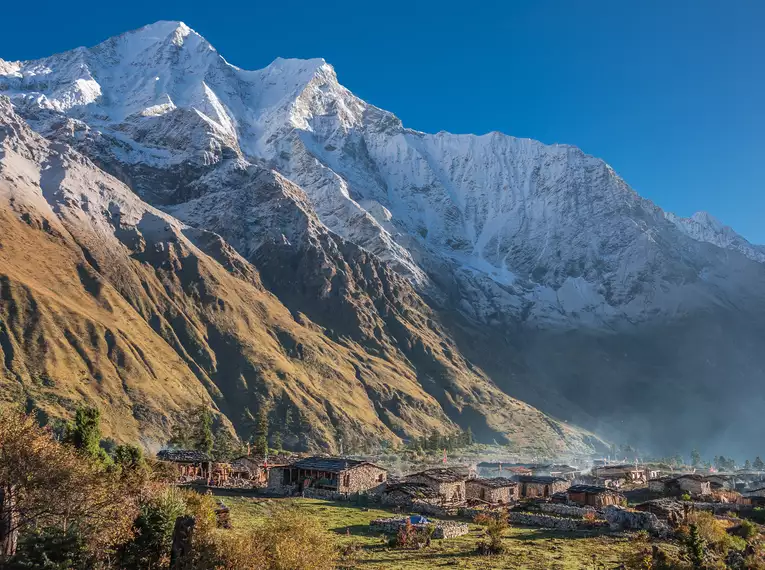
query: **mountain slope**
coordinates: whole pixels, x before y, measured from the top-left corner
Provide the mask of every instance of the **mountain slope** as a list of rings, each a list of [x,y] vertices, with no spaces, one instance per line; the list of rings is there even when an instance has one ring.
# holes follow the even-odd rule
[[[470,367],[484,380],[561,418],[669,452],[741,430],[760,407],[760,399],[740,396],[756,388],[765,363],[751,341],[765,322],[765,272],[761,249],[702,214],[684,221],[640,197],[607,164],[576,149],[492,133],[483,136],[422,133],[406,129],[394,115],[362,101],[338,82],[334,69],[322,60],[277,60],[262,70],[246,71],[227,63],[206,40],[180,22],[159,22],[103,42],[33,62],[0,62],[0,88],[34,129],[52,140],[72,145],[149,202],[193,226],[219,233],[241,256],[258,267],[265,286],[294,312],[299,311],[340,339],[391,359],[405,358],[424,387],[435,374],[439,390],[429,390],[452,420],[465,421],[457,397],[443,395],[457,385],[462,394],[475,379]],[[693,413],[667,414],[679,402],[693,400]],[[721,373],[730,379],[726,391],[719,388]],[[700,356],[715,353],[715,365]],[[486,438],[496,429],[486,424]],[[747,434],[751,442],[764,433]],[[408,337],[416,330],[420,343]]]
[[[383,323],[371,301],[369,308],[345,312],[369,318],[368,329],[355,322],[350,328],[368,333],[353,340],[322,329],[301,312],[289,310],[263,287],[257,270],[214,233],[195,229],[145,204],[126,187],[67,146],[50,143],[30,131],[6,100],[0,99],[0,211],[3,229],[0,245],[2,300],[0,315],[3,395],[11,399],[31,402],[51,416],[66,416],[82,398],[105,407],[108,431],[121,439],[143,437],[150,443],[165,438],[175,415],[194,405],[209,401],[243,431],[242,412],[268,406],[276,426],[289,414],[297,425],[284,426],[286,440],[296,446],[324,446],[332,450],[341,438],[351,448],[437,431],[454,431],[463,413],[484,419],[485,428],[498,437],[510,433],[520,449],[587,449],[590,436],[557,424],[530,407],[509,398],[457,356],[445,357],[449,346],[436,336],[439,329],[407,283],[366,253],[323,230],[322,239],[332,241],[338,255],[348,258],[345,271],[380,287],[379,306],[389,302],[395,314]],[[318,220],[299,209],[303,191],[275,174],[253,166],[248,192],[260,199],[271,193],[303,223],[307,234],[317,233]],[[353,285],[316,275],[315,282],[328,287],[328,296],[347,295],[349,304],[359,296],[336,291]],[[422,365],[415,369],[411,363],[416,354],[438,377],[426,379]],[[373,327],[397,327],[396,336]],[[405,338],[411,360],[398,345]]]

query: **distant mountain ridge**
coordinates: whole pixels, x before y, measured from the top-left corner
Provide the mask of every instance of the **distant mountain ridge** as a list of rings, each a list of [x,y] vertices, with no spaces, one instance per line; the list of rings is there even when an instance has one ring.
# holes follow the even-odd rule
[[[741,343],[764,323],[765,251],[703,213],[686,220],[665,212],[633,191],[607,164],[571,146],[549,145],[496,133],[481,135],[424,134],[404,127],[395,115],[362,101],[338,82],[334,69],[323,60],[277,60],[260,71],[245,71],[226,62],[205,39],[180,22],[159,22],[98,44],[31,62],[0,62],[0,89],[35,130],[51,140],[72,145],[149,202],[191,226],[214,231],[263,272],[265,285],[293,310],[310,311],[316,323],[368,343],[378,335],[358,303],[348,301],[328,312],[325,305],[333,289],[321,274],[343,275],[342,254],[333,247],[334,235],[373,254],[405,278],[443,320],[456,345],[448,349],[485,370],[500,389],[565,419],[599,430],[636,415],[664,415],[664,403],[646,411],[645,397],[664,385],[672,403],[692,385],[706,387],[693,395],[706,410],[688,424],[703,421],[719,369],[700,364],[699,355],[683,352],[676,367],[649,345],[658,337],[673,346],[684,341],[688,325],[716,331],[722,321],[734,333],[715,343],[723,362],[745,362],[732,385],[748,389],[765,368],[757,350],[740,355]],[[660,439],[640,422],[620,435],[644,445]],[[300,284],[283,267],[289,258],[307,273]],[[696,429],[671,429],[679,445],[687,445]],[[369,281],[353,281],[359,296],[369,295]],[[252,189],[274,186],[295,191],[262,194]],[[386,314],[372,292],[373,314]],[[630,393],[635,383],[652,387],[641,394]],[[649,355],[629,355],[635,346],[645,346]],[[738,422],[721,420],[720,434]],[[614,357],[625,367],[617,378]],[[548,349],[557,355],[548,359],[539,356]],[[571,358],[574,345],[581,354]]]

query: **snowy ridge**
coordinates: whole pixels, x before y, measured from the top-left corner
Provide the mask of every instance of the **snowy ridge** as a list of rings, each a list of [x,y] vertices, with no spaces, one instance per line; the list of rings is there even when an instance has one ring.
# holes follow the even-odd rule
[[[753,245],[730,227],[723,224],[707,212],[697,212],[689,218],[682,218],[672,213],[666,212],[666,217],[688,236],[698,241],[710,243],[724,249],[736,250],[749,258],[760,263],[765,263],[765,250],[763,246]]]
[[[457,306],[467,317],[495,324],[523,320],[600,326],[682,313],[704,305],[731,287],[726,275],[746,262],[725,254],[733,251],[762,264],[765,253],[727,228],[700,217],[686,220],[665,212],[635,193],[608,165],[574,147],[514,138],[496,132],[483,135],[426,134],[406,129],[394,115],[362,101],[338,82],[334,69],[323,60],[278,59],[262,70],[246,71],[227,63],[206,40],[181,22],[160,22],[110,39],[91,49],[80,48],[35,62],[0,62],[0,89],[35,128],[47,136],[69,139],[85,152],[129,176],[137,193],[200,220],[210,219],[199,208],[214,208],[217,201],[198,198],[233,187],[243,191],[249,177],[239,175],[253,166],[273,168],[303,189],[323,226],[388,261],[434,299]],[[215,219],[225,223],[226,212],[215,212]],[[193,208],[181,206],[190,199],[196,199]],[[258,215],[262,223],[278,217]]]

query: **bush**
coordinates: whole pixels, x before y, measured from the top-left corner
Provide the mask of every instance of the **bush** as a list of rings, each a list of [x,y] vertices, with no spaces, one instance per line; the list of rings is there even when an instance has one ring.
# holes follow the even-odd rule
[[[682,560],[668,553],[657,546],[650,548],[646,548],[628,558],[622,566],[628,570],[699,570],[692,566],[689,562]]]
[[[413,526],[408,518],[405,526],[401,527],[395,537],[390,541],[390,545],[397,548],[408,549],[419,549],[430,545],[435,528],[431,525],[421,529]]]
[[[183,492],[174,487],[167,487],[160,490],[140,507],[140,513],[134,523],[135,538],[124,547],[121,556],[123,565],[132,568],[151,568],[161,565],[168,565],[172,541],[172,537],[176,519],[186,513],[186,504]]]
[[[212,534],[204,546],[196,545],[195,550],[194,570],[206,570],[210,569],[221,570],[271,570],[265,544],[257,541],[252,535],[232,532],[221,532]]]
[[[26,533],[19,542],[16,554],[4,567],[8,570],[90,570],[93,566],[93,562],[89,554],[85,540],[82,535],[71,528],[67,531],[54,527],[49,527]]]
[[[757,526],[750,521],[746,520],[742,520],[740,524],[736,529],[736,534],[740,537],[747,541],[759,535],[759,530]]]
[[[257,553],[262,552],[267,563],[268,570],[333,570],[338,559],[338,552],[333,537],[313,518],[294,508],[277,509],[266,522],[252,534],[253,545],[248,549]]]
[[[474,522],[481,525],[485,528],[487,540],[478,541],[477,550],[478,554],[488,555],[499,554],[503,552],[505,548],[502,542],[502,537],[504,532],[509,526],[506,514],[501,513],[491,514],[481,514],[475,517]]]

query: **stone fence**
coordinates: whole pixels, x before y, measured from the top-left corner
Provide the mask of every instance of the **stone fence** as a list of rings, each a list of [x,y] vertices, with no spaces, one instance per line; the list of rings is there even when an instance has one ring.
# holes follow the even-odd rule
[[[431,538],[438,539],[449,539],[468,534],[470,528],[467,524],[454,521],[434,521],[427,523],[418,523],[412,524],[412,527],[419,530],[424,530],[431,526],[435,529]],[[388,519],[377,519],[370,522],[369,527],[371,532],[378,532],[386,534],[396,534],[401,528],[406,526],[408,518],[390,518]]]
[[[515,524],[558,530],[567,531],[597,530],[608,529],[608,522],[603,520],[586,520],[580,517],[576,518],[531,512],[511,511],[507,513],[508,521]],[[479,514],[491,514],[493,511],[464,508],[459,511],[460,516],[468,517],[472,519]]]
[[[321,499],[334,500],[338,501],[347,500],[350,498],[349,494],[323,489],[309,488],[303,489],[302,495],[307,498]]]
[[[539,503],[539,509],[544,512],[561,516],[576,517],[583,517],[589,514],[595,514],[596,518],[602,519],[603,517],[597,510],[591,507],[581,507],[557,503]]]
[[[596,520],[590,521],[579,518],[571,518],[555,516],[544,514],[512,511],[508,513],[508,520],[512,523],[528,526],[542,527],[542,528],[565,531],[581,531],[604,530],[609,528],[609,522],[602,520]]]

